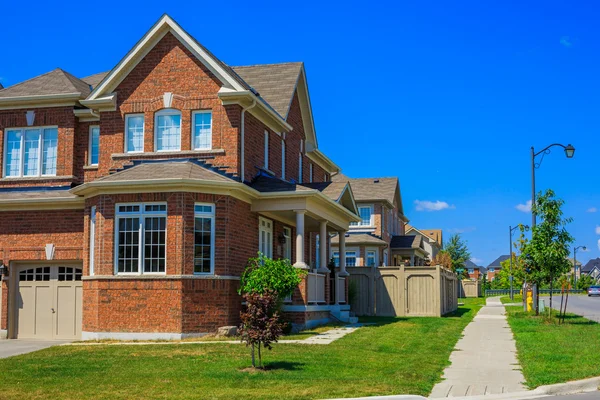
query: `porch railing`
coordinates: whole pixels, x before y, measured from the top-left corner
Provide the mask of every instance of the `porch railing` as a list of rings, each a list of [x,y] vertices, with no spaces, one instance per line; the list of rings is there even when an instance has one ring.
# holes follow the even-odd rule
[[[346,278],[344,277],[339,277],[336,279],[337,281],[336,291],[337,295],[337,302],[340,303],[345,303],[346,301],[346,297],[345,282]]]
[[[308,303],[325,303],[325,275],[316,273],[308,273],[307,280],[307,291]]]

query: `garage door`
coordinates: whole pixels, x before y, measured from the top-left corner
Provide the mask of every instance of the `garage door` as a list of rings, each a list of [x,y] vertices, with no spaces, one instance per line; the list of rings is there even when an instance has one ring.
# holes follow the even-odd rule
[[[16,302],[17,324],[17,338],[58,339],[79,339],[81,335],[82,317],[82,269],[76,267],[54,266],[41,266],[22,269],[19,273],[18,280],[18,290]]]

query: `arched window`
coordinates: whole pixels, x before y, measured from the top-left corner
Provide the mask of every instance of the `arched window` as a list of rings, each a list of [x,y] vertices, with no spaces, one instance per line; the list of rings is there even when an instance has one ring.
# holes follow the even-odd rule
[[[156,151],[177,151],[181,150],[181,111],[174,109],[165,109],[156,113],[155,120],[155,147]]]

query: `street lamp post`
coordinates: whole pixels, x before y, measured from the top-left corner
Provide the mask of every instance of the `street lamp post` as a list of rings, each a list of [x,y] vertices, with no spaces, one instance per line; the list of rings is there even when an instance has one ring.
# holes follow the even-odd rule
[[[515,226],[516,227],[509,226],[509,237],[510,243],[509,251],[510,279],[510,300],[514,300],[513,278],[512,269],[512,247],[513,249],[512,238],[513,234],[516,229],[519,228],[519,225]],[[526,226],[523,228],[527,229],[530,227]]]
[[[534,233],[533,229],[536,225],[535,200],[536,200],[535,183],[535,170],[539,168],[543,160],[543,158],[546,154],[550,154],[550,148],[557,146],[562,147],[564,151],[567,158],[573,158],[575,149],[570,143],[566,146],[558,143],[554,143],[537,152],[535,152],[533,145],[531,148],[531,164],[532,194],[531,202],[532,210],[532,236]],[[537,290],[534,286],[533,294],[534,293],[534,305],[537,315],[539,304]],[[535,158],[542,153],[542,157],[538,163],[535,162]]]
[[[587,250],[586,246],[577,246],[576,248],[575,246],[573,250],[574,254],[573,262],[574,266],[574,278],[575,290],[577,287],[576,288],[577,283],[577,263],[576,256],[577,250],[581,248],[584,252],[585,251]]]

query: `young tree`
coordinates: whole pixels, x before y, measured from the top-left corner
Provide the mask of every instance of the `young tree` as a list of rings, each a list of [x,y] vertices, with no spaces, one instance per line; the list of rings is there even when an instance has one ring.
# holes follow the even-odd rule
[[[540,192],[532,209],[541,221],[532,229],[532,237],[523,247],[523,260],[528,281],[535,283],[539,287],[545,283],[549,283],[552,289],[552,283],[555,277],[570,272],[571,265],[567,258],[570,253],[570,245],[574,239],[566,229],[566,225],[572,222],[572,218],[563,218],[563,212],[561,208],[564,204],[564,200],[556,198],[553,190],[549,189],[544,193]],[[550,314],[552,309],[552,290],[550,297]],[[538,306],[535,311],[538,313]]]
[[[517,257],[515,253],[512,253],[512,265],[513,287],[518,288],[522,287],[525,277],[525,272],[520,261],[519,257]],[[501,268],[496,275],[496,279],[499,288],[506,289],[510,288],[510,282],[511,270],[510,259],[501,262]]]
[[[432,265],[440,265],[445,268],[451,270],[452,270],[452,260],[449,253],[448,252],[444,250],[440,250],[436,255],[432,261]]]
[[[467,261],[471,258],[471,254],[468,250],[466,242],[460,237],[460,234],[456,234],[451,236],[445,246],[445,250],[449,255],[452,261],[452,269],[454,272],[458,268],[464,268]]]

